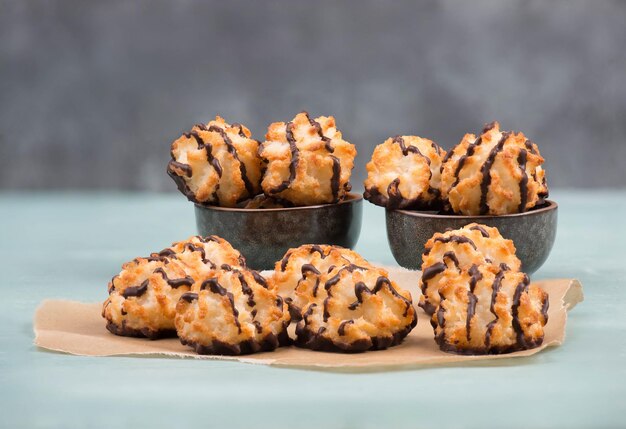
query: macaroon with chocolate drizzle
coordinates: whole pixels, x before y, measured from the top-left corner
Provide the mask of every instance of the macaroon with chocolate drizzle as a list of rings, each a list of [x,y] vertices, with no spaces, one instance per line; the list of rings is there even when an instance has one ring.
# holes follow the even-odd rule
[[[498,122],[493,122],[485,126],[481,135],[477,137],[473,134],[466,134],[460,143],[449,152],[444,159],[441,169],[441,186],[442,196],[447,208],[456,214],[469,215],[500,215],[524,212],[542,204],[548,195],[545,173],[542,167],[544,161],[539,152],[537,145],[526,138],[523,133],[507,132],[501,131]]]
[[[269,287],[279,295],[283,297],[288,304],[292,319],[301,320],[303,308],[312,300],[316,298],[320,290],[321,278],[334,269],[352,265],[367,267],[371,266],[362,256],[351,250],[336,246],[310,244],[290,249],[286,252],[283,258],[275,263],[274,275],[269,278]]]
[[[290,341],[286,331],[290,320],[287,305],[280,296],[268,289],[265,279],[258,273],[242,267],[232,267],[225,265],[204,280],[195,284],[192,292],[182,295],[177,306],[175,323],[177,332],[182,344],[188,345],[200,354],[239,355],[265,351],[271,351],[282,345],[288,345]]]
[[[417,323],[417,317],[409,292],[398,287],[396,283],[390,280],[386,271],[372,267],[364,267],[350,264],[340,267],[336,267],[326,273],[322,273],[317,294],[308,303],[296,328],[296,346],[322,351],[350,353],[384,349],[400,344]]]
[[[520,271],[521,263],[516,255],[516,251],[513,241],[503,238],[497,228],[473,223],[456,230],[451,230],[441,233],[437,233],[427,241],[422,257],[422,275],[419,283],[422,293],[419,304],[427,314],[431,315],[435,312],[439,302],[439,296],[438,291],[441,286],[464,271],[471,271],[474,266],[490,265],[498,268],[503,267],[515,271]]]
[[[193,236],[185,240],[173,243],[170,247],[164,249],[157,254],[153,254],[153,256],[164,256],[171,259],[176,259],[185,265],[187,271],[193,278],[198,279],[225,265],[230,266],[246,266],[245,259],[238,250],[234,249],[230,243],[222,238],[214,235],[205,237],[199,236]]]
[[[442,159],[447,153],[431,140],[415,136],[396,136],[387,140],[375,148],[371,160],[367,165],[368,175],[364,183],[365,190],[364,197],[374,204],[391,209],[423,209],[432,210],[440,207],[440,182]]]
[[[185,265],[179,261],[162,256],[152,256],[148,258],[137,258],[123,265],[122,270],[118,275],[114,276],[108,286],[109,296],[103,304],[102,315],[107,321],[106,328],[113,334],[124,336],[142,337],[153,339],[175,335],[174,321],[176,304],[181,296],[189,291],[194,282],[193,278],[187,273]]]
[[[259,153],[266,165],[261,185],[265,196],[296,206],[301,206],[334,203],[340,201],[351,188],[349,181],[354,164],[356,150],[354,146],[343,139],[341,132],[335,127],[335,118],[322,116],[314,119],[306,112],[301,112],[290,121],[272,123],[268,128],[266,139],[259,148]]]
[[[178,189],[191,201],[204,204],[234,207],[240,202],[259,194],[263,163],[258,154],[259,142],[251,138],[250,130],[240,124],[229,124],[218,116],[206,125],[200,124],[195,125],[190,132],[184,134],[171,144],[171,160],[168,165],[167,172],[177,185]]]
[[[460,354],[502,354],[537,347],[542,343],[544,336],[544,327],[548,320],[547,312],[549,304],[548,294],[538,286],[529,283],[528,276],[523,273],[509,270],[504,267],[497,268],[490,265],[474,266],[470,270],[462,273],[454,279],[450,279],[442,285],[439,291],[441,300],[436,312],[431,319],[435,334],[435,340],[443,351]]]

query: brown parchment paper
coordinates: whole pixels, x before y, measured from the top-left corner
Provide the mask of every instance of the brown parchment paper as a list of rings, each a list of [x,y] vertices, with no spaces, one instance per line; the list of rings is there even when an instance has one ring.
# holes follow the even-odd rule
[[[318,352],[292,347],[284,347],[272,352],[265,352],[241,357],[221,356],[200,356],[181,344],[177,338],[152,341],[141,339],[115,336],[106,330],[104,320],[101,316],[101,303],[86,303],[63,300],[46,300],[37,309],[34,318],[35,345],[50,350],[84,356],[105,356],[130,355],[187,357],[201,359],[230,360],[258,364],[349,371],[365,371],[414,367],[426,365],[439,365],[457,362],[467,362],[529,356],[535,354],[548,347],[561,345],[565,338],[567,311],[583,300],[582,286],[579,281],[572,279],[554,279],[534,282],[546,290],[550,296],[549,318],[542,347],[503,355],[473,356],[460,356],[440,351],[433,338],[433,332],[426,314],[418,307],[418,324],[401,345],[386,350],[352,354],[343,354]],[[391,278],[404,288],[410,290],[415,304],[421,293],[417,285],[420,273],[395,267],[388,269]]]

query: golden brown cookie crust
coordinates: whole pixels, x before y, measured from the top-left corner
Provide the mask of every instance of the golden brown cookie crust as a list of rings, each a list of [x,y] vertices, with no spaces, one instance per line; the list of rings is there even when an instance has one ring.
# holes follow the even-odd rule
[[[545,175],[542,165],[544,161],[539,152],[537,145],[526,138],[523,133],[502,132],[498,122],[493,122],[485,127],[478,139],[474,134],[466,134],[458,145],[448,153],[444,160],[442,168],[442,196],[454,213],[466,215],[500,215],[523,212],[543,203],[548,194]]]
[[[529,283],[528,277],[523,273],[487,266],[474,266],[468,271],[459,273],[457,277],[443,284],[440,289],[441,301],[431,321],[435,331],[435,339],[442,350],[459,354],[502,354],[536,347],[542,344],[544,336],[544,328],[548,319],[547,313],[549,302],[548,294],[539,287]]]
[[[117,335],[140,337],[155,339],[175,334],[174,320],[176,304],[181,295],[190,290],[195,280],[185,272],[185,268],[182,264],[164,257],[137,258],[123,265],[121,272],[113,278],[109,284],[109,296],[103,304],[102,315],[107,321],[107,329]]]
[[[205,237],[199,236],[192,236],[185,240],[174,243],[153,256],[162,256],[177,260],[184,264],[188,273],[197,280],[209,274],[214,270],[219,269],[225,265],[231,267],[246,267],[245,259],[238,250],[234,249],[230,243],[224,239],[215,235]]]
[[[289,344],[289,340],[286,329],[290,320],[287,305],[282,298],[268,289],[265,279],[257,272],[244,268],[230,268],[224,267],[202,281],[195,284],[192,291],[182,295],[177,305],[175,323],[177,332],[182,344],[189,345],[199,354],[214,354],[237,355],[274,350],[277,346]]]
[[[322,351],[351,353],[384,349],[399,344],[417,323],[417,316],[411,300],[411,295],[389,279],[387,272],[381,269],[361,267],[352,264],[336,268],[322,276],[322,285],[317,294],[308,304],[296,328],[296,346]]]
[[[289,249],[281,260],[276,262],[274,274],[269,279],[270,288],[285,299],[288,304],[292,319],[299,320],[302,316],[302,309],[317,295],[323,275],[336,268],[352,264],[365,267],[371,266],[362,256],[352,250],[340,247],[320,244],[308,244],[295,248]]]
[[[259,150],[260,155],[267,165],[261,185],[265,195],[299,206],[333,203],[340,201],[351,188],[349,181],[354,164],[356,150],[354,146],[343,139],[341,133],[336,127],[334,118],[322,116],[312,119],[307,112],[300,112],[290,123],[278,122],[270,124],[266,137]]]
[[[228,269],[232,266],[245,266],[245,261],[241,254],[225,240],[216,236],[193,236],[186,240],[177,242],[157,253],[153,253],[149,258],[137,258],[123,265],[121,272],[113,278],[109,284],[109,298],[104,302],[102,315],[107,321],[107,329],[117,335],[140,337],[154,339],[175,335],[174,317],[176,305],[180,296],[191,289],[194,284],[219,269]]]
[[[386,140],[375,148],[371,159],[367,166],[368,175],[364,183],[365,190],[364,197],[374,204],[392,209],[434,209],[440,207],[440,181],[442,160],[446,152],[430,140],[415,136],[397,136]]]
[[[183,194],[192,202],[230,207],[235,207],[237,203],[260,193],[260,185],[263,163],[258,154],[259,142],[251,138],[250,131],[243,124],[227,124],[222,117],[218,116],[206,125],[202,124],[195,125],[190,132],[184,134],[171,145],[171,159],[166,170]]]
[[[420,280],[420,287],[422,291],[419,306],[423,308],[427,314],[432,315],[439,303],[438,289],[452,278],[456,278],[457,273],[468,270],[473,266],[491,265],[498,268],[504,267],[513,271],[519,271],[521,267],[521,262],[515,254],[516,250],[513,241],[503,238],[497,228],[475,223],[471,223],[459,229],[436,234],[427,241],[422,258],[422,276]]]

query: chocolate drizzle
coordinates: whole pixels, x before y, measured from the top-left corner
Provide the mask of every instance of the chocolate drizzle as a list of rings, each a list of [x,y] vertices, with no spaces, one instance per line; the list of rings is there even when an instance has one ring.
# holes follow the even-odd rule
[[[318,288],[319,290],[320,278],[318,277],[316,277],[316,281],[312,291],[313,298],[317,296]]]
[[[443,254],[443,260],[448,259],[452,261],[456,267],[457,268],[459,268],[459,263],[458,259],[453,251],[448,251]]]
[[[291,153],[291,160],[289,166],[289,178],[281,183],[276,187],[270,190],[271,194],[279,193],[285,190],[292,184],[295,179],[297,171],[297,167],[299,162],[299,150],[296,143],[295,139],[293,135],[293,123],[289,121],[286,125],[286,139],[289,144]]]
[[[287,252],[281,261],[280,266],[281,271],[285,271],[291,255],[291,251]]]
[[[528,151],[529,152],[535,155],[537,154],[537,150],[536,150],[534,145],[533,142],[527,139],[524,144]]]
[[[481,189],[481,196],[479,206],[479,211],[480,215],[484,215],[488,213],[489,209],[487,202],[488,190],[491,183],[491,169],[497,155],[503,148],[506,141],[511,134],[508,132],[503,132],[500,141],[492,148],[486,160],[482,166],[481,169],[482,178],[480,187]]]
[[[139,286],[132,286],[125,289],[121,294],[124,298],[135,297],[139,297],[146,293],[149,284],[149,280],[145,279]]]
[[[422,157],[427,163],[429,165],[431,164],[431,160],[420,151],[418,147],[411,145],[408,148],[406,145],[403,137],[398,135],[393,138],[392,142],[399,145],[402,152],[403,156],[407,156],[410,152],[418,155]]]
[[[528,346],[519,318],[519,310],[520,302],[522,294],[527,292],[529,284],[529,280],[527,276],[525,276],[523,281],[519,283],[516,287],[511,308],[512,316],[512,326],[516,333],[517,341],[518,344],[525,348],[529,347]]]
[[[243,293],[248,296],[247,304],[251,307],[254,307],[256,304],[254,300],[254,293],[246,281],[244,276],[243,273],[239,272],[237,274],[242,290]]]
[[[229,292],[223,287],[219,283],[217,278],[211,278],[204,281],[201,286],[200,290],[208,290],[212,292],[221,296],[226,296],[229,300],[232,312],[234,316],[234,320],[240,334],[242,332],[242,328],[238,319],[239,313],[235,305],[234,298],[233,294]]]
[[[158,267],[160,268],[155,269],[153,273],[159,273],[171,288],[177,288],[183,286],[190,286],[194,284],[194,279],[188,275],[182,278],[170,279],[165,271],[162,267]]]
[[[331,154],[332,163],[333,161],[332,171],[332,175],[330,185],[333,198],[333,202],[338,201],[339,197],[340,178],[341,170],[341,164],[339,158]]]
[[[314,265],[310,264],[303,264],[301,268],[302,277],[305,277],[307,273],[311,273],[315,275],[319,275],[321,274],[320,272]]]
[[[488,238],[490,237],[489,233],[481,226],[479,225],[475,225],[471,227],[468,229],[473,230],[478,230],[481,234],[483,237]]]
[[[474,292],[476,286],[478,281],[480,281],[483,277],[479,270],[477,265],[473,264],[470,268],[468,272],[470,275],[470,288],[468,292],[468,304],[467,308],[466,331],[466,336],[468,341],[472,340],[471,339],[471,321],[475,313],[477,302],[477,298]]]
[[[458,244],[462,244],[464,243],[468,244],[472,246],[474,250],[477,250],[477,247],[473,241],[469,238],[464,236],[455,235],[451,235],[447,237],[442,236],[435,238],[434,242],[440,242],[445,244],[447,243],[454,242]]]
[[[426,282],[434,277],[439,274],[445,271],[447,268],[446,264],[442,262],[438,262],[423,269],[422,277],[422,281],[425,287]]]
[[[186,302],[190,303],[193,301],[198,299],[198,294],[196,293],[190,292],[186,292],[181,295],[180,300],[186,301]]]
[[[496,121],[492,121],[492,122],[486,124],[483,128],[482,132],[483,134],[491,130],[496,127],[497,122]]]
[[[240,128],[239,129],[238,133],[240,137],[247,138],[247,136],[244,132],[243,130],[243,126],[241,124],[237,123],[233,123],[232,126],[232,127],[236,128]]]
[[[174,257],[176,256],[176,252],[172,249],[170,248],[166,248],[159,252],[158,255],[162,257]]]
[[[388,208],[393,208],[400,207],[403,199],[404,199],[402,195],[400,189],[399,191],[400,178],[396,178],[388,185],[387,190],[388,199],[387,204]]]
[[[199,246],[197,246],[192,243],[186,243],[183,248],[184,250],[188,250],[191,252],[199,252],[201,256],[201,259],[204,264],[208,264],[211,268],[215,269],[217,267],[216,266],[211,260],[206,257],[206,253],[204,248]]]
[[[497,295],[500,289],[502,280],[505,274],[505,270],[500,270],[496,276],[492,285],[492,298],[491,296],[490,310],[495,317],[496,318],[487,325],[487,330],[485,336],[485,344],[486,348],[490,348],[490,342],[491,332],[493,328],[498,321],[499,317],[495,310],[495,306],[497,298]]]
[[[482,280],[483,276],[481,272],[479,270],[477,265],[473,264],[468,271],[471,277],[470,278],[470,292],[472,292],[473,293],[478,282],[478,281]]]
[[[528,176],[526,172],[527,156],[527,150],[521,149],[517,160],[522,175],[520,181],[519,187],[520,199],[520,203],[518,208],[518,212],[524,212],[526,209],[527,201],[528,197],[527,192],[528,180]]]
[[[549,302],[549,298],[547,294],[544,301],[543,300],[542,306],[541,313],[544,319],[544,324],[547,324],[548,322],[548,316]]]
[[[345,334],[345,329],[347,325],[354,324],[354,320],[346,320],[341,322],[338,328],[338,335],[340,336],[344,336]]]
[[[304,114],[312,127],[314,127],[320,138],[324,142],[326,150],[330,153],[334,153],[334,148],[332,145],[332,140],[324,135],[322,127],[320,123],[310,117],[310,115],[305,111],[301,112]]]
[[[260,284],[260,285],[266,289],[268,288],[267,282],[266,280],[261,274],[254,270],[250,270],[251,273],[255,281]]]
[[[204,148],[206,152],[207,156],[207,160],[213,167],[220,178],[221,178],[223,172],[219,160],[213,156],[212,146],[210,143],[206,143],[202,138],[196,131],[193,131],[189,134],[195,138],[198,145],[198,149]],[[219,189],[219,183],[218,186],[216,190]]]
[[[462,169],[467,158],[473,155],[475,151],[476,147],[478,147],[482,142],[482,135],[476,139],[474,143],[469,144],[465,154],[459,158],[454,174],[455,180],[451,186],[451,188],[455,187],[459,183],[460,179],[459,175]]]
[[[316,252],[319,254],[322,259],[323,259],[328,255],[325,255],[323,249],[318,245],[312,245],[310,248],[310,253],[312,254]]]
[[[225,130],[215,125],[211,125],[208,130],[212,132],[215,132],[219,133],[226,146],[228,151],[239,164],[240,174],[245,186],[247,193],[248,191],[249,196],[253,196],[255,193],[254,187],[247,176],[247,172],[245,164],[241,160],[238,155],[237,148],[233,145],[232,141],[225,131]]]
[[[192,175],[192,168],[190,165],[186,164],[173,160],[172,159],[169,163],[168,169],[171,170],[177,169],[182,171],[185,176],[190,178]]]
[[[395,297],[403,301],[405,305],[405,310],[402,317],[406,317],[412,305],[410,301],[398,293],[388,278],[384,276],[379,276],[373,289],[369,289],[364,282],[357,282],[355,285],[355,295],[357,300],[349,305],[349,310],[354,310],[362,304],[364,300],[364,294],[376,294],[386,285],[391,294]]]

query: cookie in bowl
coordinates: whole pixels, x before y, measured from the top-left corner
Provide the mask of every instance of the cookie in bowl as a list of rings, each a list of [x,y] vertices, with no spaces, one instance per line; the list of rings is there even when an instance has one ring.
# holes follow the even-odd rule
[[[539,287],[530,283],[526,274],[488,265],[478,266],[474,265],[469,271],[450,278],[438,289],[441,300],[431,322],[434,328],[436,341],[442,350],[459,354],[495,354],[508,353],[537,347],[542,344],[544,336],[544,327],[548,320],[549,297],[547,293]]]
[[[350,178],[356,154],[355,146],[343,139],[342,134],[336,127],[333,116],[322,116],[312,119],[307,112],[301,112],[288,122],[278,122],[270,124],[265,140],[259,148],[259,153],[266,165],[261,184],[264,194],[279,202],[283,201],[294,206],[301,206],[336,203],[351,189]]]
[[[153,339],[175,335],[175,327],[174,322],[176,305],[180,296],[189,291],[194,282],[193,278],[187,274],[185,265],[175,260],[171,260],[167,257],[154,256],[147,258],[137,258],[123,265],[122,271],[111,280],[108,288],[109,296],[103,304],[102,315],[107,322],[106,327],[111,333],[123,336],[142,337]]]
[[[235,207],[237,203],[259,194],[263,163],[258,154],[259,142],[251,138],[251,132],[241,124],[229,124],[222,118],[218,116],[207,124],[196,124],[190,132],[185,133],[171,145],[171,160],[167,167],[167,172],[177,185],[178,188],[191,202],[228,207]]]
[[[368,175],[364,183],[364,198],[377,205],[392,209],[433,209],[440,206],[441,166],[446,152],[431,140],[415,136],[396,136],[387,140],[375,148],[371,160],[367,165],[367,171]]]
[[[385,349],[400,344],[417,323],[417,317],[409,292],[400,288],[396,283],[389,279],[387,272],[381,269],[370,267],[361,267],[352,264],[341,267],[337,267],[321,277],[320,286],[317,294],[304,309],[303,315],[296,328],[296,345],[302,347],[320,351],[351,353]]]
[[[290,341],[286,330],[290,320],[287,305],[282,298],[268,289],[264,278],[256,272],[245,268],[231,268],[224,266],[202,281],[196,284],[191,292],[187,292],[181,296],[176,308],[175,327],[182,344],[190,346],[199,354],[238,355],[274,350],[281,345],[287,345]]]
[[[481,135],[466,134],[458,145],[448,152],[443,162],[441,174],[441,186],[442,196],[451,211],[456,214],[472,216],[477,215],[502,215],[525,212],[543,203],[548,194],[545,173],[542,167],[544,160],[536,144],[531,141],[521,132],[500,131],[499,122],[493,122],[484,127]]]

